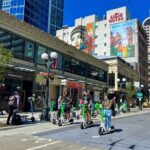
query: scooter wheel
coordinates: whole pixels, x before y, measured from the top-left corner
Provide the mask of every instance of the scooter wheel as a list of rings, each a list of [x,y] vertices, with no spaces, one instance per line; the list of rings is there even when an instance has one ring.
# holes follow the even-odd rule
[[[34,122],[35,122],[35,118],[33,117],[31,117],[31,121]]]
[[[99,129],[99,135],[103,135],[103,128],[101,126]]]
[[[60,120],[58,123],[58,126],[62,126],[62,124]]]
[[[78,115],[77,114],[76,119],[80,119],[80,116]]]
[[[112,124],[111,129],[111,130],[115,129],[115,128]]]
[[[74,120],[72,119],[70,119],[70,124],[73,124]]]
[[[83,121],[80,126],[81,129],[84,129],[84,126]]]

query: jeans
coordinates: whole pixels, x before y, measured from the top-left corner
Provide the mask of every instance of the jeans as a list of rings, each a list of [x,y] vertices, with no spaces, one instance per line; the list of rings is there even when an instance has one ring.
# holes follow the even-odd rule
[[[9,125],[10,123],[10,119],[12,116],[11,124],[13,124],[15,123],[15,117],[17,113],[17,111],[15,111],[16,107],[10,106],[9,109],[9,114],[7,120],[7,125]]]
[[[107,110],[105,109],[104,111],[105,115],[105,119],[106,129],[112,128],[111,127],[111,120],[112,110]]]

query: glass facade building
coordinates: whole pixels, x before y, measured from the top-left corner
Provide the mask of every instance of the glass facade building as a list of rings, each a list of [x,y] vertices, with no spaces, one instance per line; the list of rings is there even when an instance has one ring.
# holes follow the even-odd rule
[[[61,70],[74,74],[81,75],[81,76],[96,80],[98,81],[107,82],[107,71],[101,69],[86,62],[84,62],[75,58],[62,53],[49,47],[46,47],[36,42],[28,40],[14,34],[8,32],[4,30],[0,29],[0,44],[1,44],[6,48],[12,51],[14,58],[15,58],[38,64],[38,65],[42,65],[43,63],[41,56],[44,52],[46,52],[50,53],[51,51],[55,51],[58,53],[58,57],[56,65],[56,69]]]
[[[22,21],[24,21],[46,32],[48,32],[53,35],[57,34],[56,33],[56,30],[62,27],[63,23],[63,10],[64,0],[24,0],[5,0],[1,1],[2,5],[1,9],[6,12],[13,15],[18,19]]]

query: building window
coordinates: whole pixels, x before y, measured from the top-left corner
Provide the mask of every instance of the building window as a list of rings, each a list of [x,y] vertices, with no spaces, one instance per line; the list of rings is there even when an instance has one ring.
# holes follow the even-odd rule
[[[108,34],[104,34],[104,37],[108,36],[106,35]]]
[[[42,47],[43,46],[38,46],[37,57],[37,63],[39,64],[43,64],[43,62],[41,58],[41,55],[46,52],[46,48]]]
[[[108,24],[104,24],[104,27],[108,26],[106,25]]]
[[[106,56],[106,52],[104,52],[104,56]]]
[[[33,62],[34,58],[34,43],[33,43],[29,41],[25,41],[25,47],[24,58],[25,60],[29,60]]]
[[[15,58],[18,58],[23,59],[24,49],[24,39],[21,38],[14,35],[12,35],[12,41],[11,46],[11,50]]]
[[[104,43],[104,46],[107,46],[107,43]]]

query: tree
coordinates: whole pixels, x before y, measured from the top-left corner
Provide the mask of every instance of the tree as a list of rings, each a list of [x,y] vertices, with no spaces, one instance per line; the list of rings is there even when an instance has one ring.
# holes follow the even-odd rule
[[[2,81],[5,76],[7,68],[8,68],[7,64],[11,62],[13,56],[12,55],[11,51],[5,48],[1,45],[0,46],[0,81]]]
[[[133,83],[129,82],[128,83],[128,84],[126,88],[127,97],[127,101],[128,105],[132,103],[134,103],[135,98],[136,94],[136,90],[134,86],[133,87]]]

